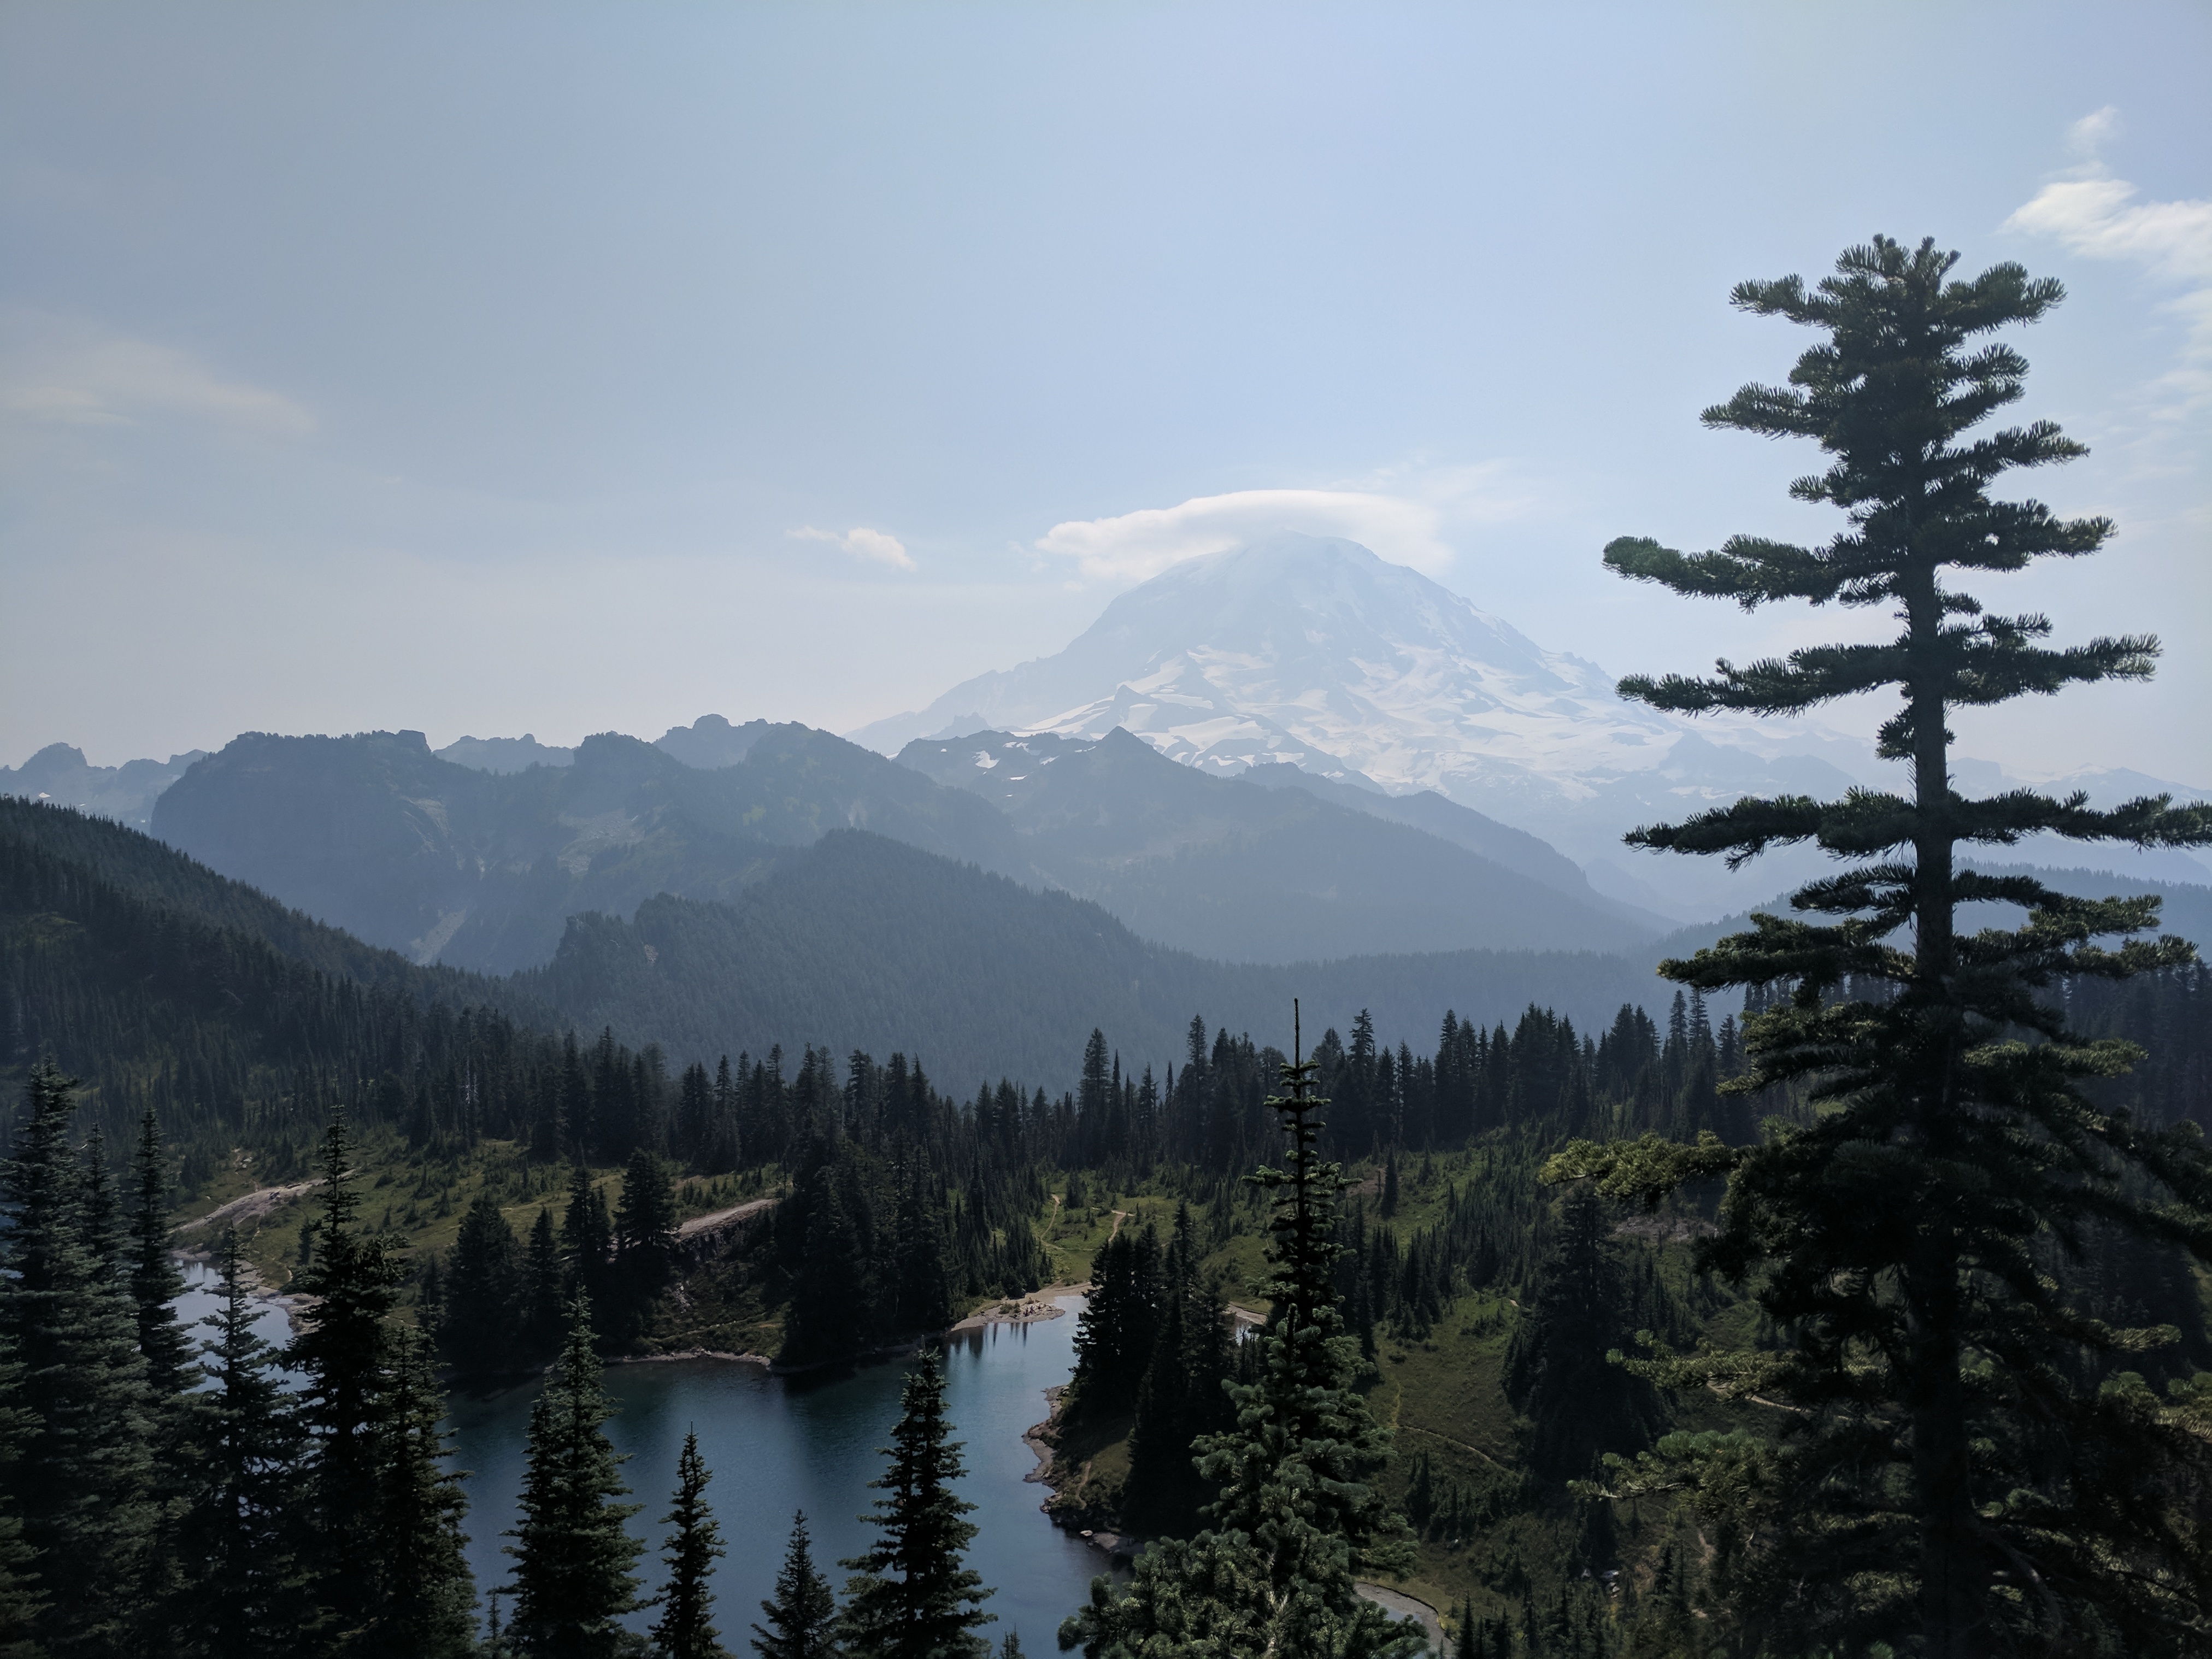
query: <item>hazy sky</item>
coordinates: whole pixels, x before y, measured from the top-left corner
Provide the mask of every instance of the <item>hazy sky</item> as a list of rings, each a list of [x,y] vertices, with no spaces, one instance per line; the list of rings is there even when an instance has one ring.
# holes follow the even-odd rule
[[[0,7],[0,763],[67,739],[100,763],[221,743],[240,730],[653,734],[707,710],[844,727],[927,702],[961,677],[1059,649],[1118,591],[1172,559],[1279,523],[1352,535],[1611,672],[1681,667],[1869,627],[1868,619],[1688,605],[1606,578],[1599,548],[1630,531],[1702,547],[1735,530],[1820,537],[1832,521],[1782,495],[1815,453],[1701,430],[1695,414],[1749,378],[1779,379],[1805,339],[1726,307],[1734,280],[1825,268],[1876,230],[2062,276],[2073,297],[2020,343],[2035,366],[2025,415],[2057,418],[2096,453],[2034,485],[2062,510],[2112,514],[2124,534],[2098,561],[1990,587],[1998,604],[2051,610],[2063,637],[2151,628],[2169,644],[2162,679],[1964,722],[1969,748],[2033,773],[2114,763],[2212,785],[2212,11],[2203,5],[1386,6],[43,5]]]

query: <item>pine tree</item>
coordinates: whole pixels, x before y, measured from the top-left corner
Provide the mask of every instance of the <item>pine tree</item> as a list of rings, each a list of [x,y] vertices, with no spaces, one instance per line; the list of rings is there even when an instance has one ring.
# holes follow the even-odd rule
[[[1609,1239],[1610,1225],[1602,1200],[1586,1182],[1572,1186],[1562,1199],[1558,1231],[1538,1272],[1537,1285],[1508,1351],[1504,1380],[1507,1395],[1530,1420],[1529,1463],[1547,1479],[1564,1480],[1595,1474],[1601,1453],[1642,1450],[1662,1416],[1650,1382],[1607,1358],[1630,1344],[1633,1328],[1627,1313],[1627,1295]]]
[[[836,1165],[824,1163],[809,1178],[803,1262],[794,1287],[780,1359],[787,1364],[848,1358],[859,1348],[867,1300],[867,1280],[857,1234],[841,1200]]]
[[[121,1651],[137,1636],[145,1559],[157,1519],[151,1498],[150,1412],[134,1307],[119,1270],[119,1246],[95,1249],[98,1234],[112,1224],[87,1212],[88,1170],[67,1144],[75,1084],[43,1059],[27,1078],[25,1119],[16,1131],[14,1155],[0,1165],[0,1217],[6,1229],[0,1284],[0,1344],[20,1368],[13,1393],[24,1431],[15,1441],[7,1492],[36,1561],[37,1593],[46,1604],[35,1622],[36,1638],[57,1656]]]
[[[769,1625],[753,1624],[750,1645],[764,1659],[836,1659],[838,1618],[835,1595],[825,1576],[814,1567],[804,1512],[796,1512],[786,1554],[777,1576],[773,1597],[760,1603]]]
[[[1273,1302],[1259,1380],[1235,1387],[1236,1428],[1200,1442],[1203,1472],[1222,1486],[1206,1530],[1188,1542],[1164,1540],[1138,1559],[1128,1594],[1119,1595],[1109,1577],[1094,1579],[1089,1604],[1061,1626],[1060,1642],[1096,1659],[1116,1650],[1166,1653],[1187,1650],[1312,1659],[1413,1653],[1424,1639],[1357,1596],[1354,1575],[1403,1571],[1411,1547],[1375,1483],[1389,1456],[1389,1440],[1355,1389],[1356,1344],[1341,1331],[1335,1282],[1337,1199],[1346,1185],[1340,1166],[1318,1156],[1322,1101],[1313,1096],[1315,1062],[1304,1060],[1297,1041],[1281,1071],[1284,1095],[1269,1098],[1285,1137],[1288,1168],[1263,1167],[1249,1179],[1272,1197],[1269,1295]]]
[[[558,1350],[564,1309],[562,1261],[549,1206],[541,1206],[526,1243],[522,1272],[521,1303],[522,1339],[530,1355],[543,1356]]]
[[[952,1291],[946,1261],[942,1218],[923,1188],[923,1173],[911,1171],[900,1196],[897,1217],[898,1274],[897,1304],[893,1323],[902,1331],[940,1331],[953,1322]]]
[[[328,1612],[329,1640],[342,1646],[367,1627],[374,1613],[376,1586],[371,1575],[358,1571],[357,1527],[362,1502],[380,1486],[381,1449],[377,1431],[385,1401],[389,1316],[401,1273],[381,1238],[360,1225],[350,1128],[342,1109],[333,1115],[324,1138],[321,1202],[313,1263],[294,1281],[298,1291],[313,1301],[286,1354],[287,1364],[306,1376],[301,1409],[309,1433],[303,1531],[311,1578]]]
[[[623,1650],[619,1617],[642,1606],[634,1569],[645,1547],[628,1534],[624,1522],[642,1506],[620,1502],[628,1493],[603,1425],[616,1411],[601,1386],[602,1367],[593,1345],[589,1301],[580,1294],[570,1304],[568,1332],[559,1363],[532,1408],[520,1503],[522,1518],[504,1550],[514,1558],[514,1609],[507,1629],[508,1645],[522,1659],[605,1659]]]
[[[0,1659],[41,1659],[42,1652],[34,1633],[47,1603],[39,1591],[36,1551],[26,1537],[17,1500],[16,1466],[22,1449],[36,1428],[36,1419],[22,1401],[22,1367],[15,1357],[11,1338],[3,1326],[0,1326]]]
[[[651,1632],[665,1659],[720,1659],[724,1653],[709,1616],[714,1597],[708,1585],[714,1561],[726,1553],[718,1526],[702,1493],[712,1477],[698,1451],[696,1431],[688,1431],[678,1467],[678,1486],[665,1523],[672,1528],[662,1559],[669,1570],[668,1585],[661,1598],[663,1614]]]
[[[143,1115],[139,1146],[134,1170],[134,1204],[131,1214],[131,1291],[137,1311],[138,1346],[146,1362],[148,1387],[156,1398],[180,1395],[198,1380],[191,1362],[191,1342],[173,1307],[185,1288],[171,1249],[168,1221],[170,1183],[155,1113],[150,1104]]]
[[[606,1310],[615,1316],[604,1322],[618,1341],[628,1344],[642,1327],[653,1300],[660,1295],[674,1272],[677,1226],[675,1199],[667,1167],[648,1149],[641,1146],[629,1155],[614,1224],[618,1306]]]
[[[462,1519],[467,1506],[459,1474],[440,1467],[449,1455],[442,1396],[433,1376],[428,1340],[416,1331],[393,1331],[390,1345],[389,1381],[379,1425],[380,1479],[371,1511],[368,1554],[373,1561],[378,1595],[369,1628],[353,1650],[382,1659],[461,1659],[475,1651],[475,1591],[465,1555]]]
[[[1198,1529],[1202,1511],[1216,1493],[1197,1468],[1192,1449],[1199,1438],[1221,1431],[1235,1419],[1224,1385],[1232,1370],[1224,1307],[1214,1286],[1200,1279],[1196,1264],[1200,1249],[1188,1205],[1180,1205],[1166,1260],[1162,1311],[1150,1361],[1139,1392],[1129,1447],[1129,1474],[1122,1508],[1129,1524],[1148,1534],[1185,1537]]]
[[[141,1632],[157,1636],[192,1589],[181,1554],[182,1534],[179,1523],[198,1474],[200,1400],[188,1393],[201,1376],[191,1362],[192,1342],[173,1305],[185,1288],[170,1248],[168,1217],[169,1182],[155,1114],[150,1104],[143,1113],[134,1167],[126,1251],[139,1352],[145,1364],[153,1475],[150,1493],[157,1517],[142,1593],[147,1615]]]
[[[853,1659],[986,1659],[991,1645],[974,1631],[995,1617],[981,1609],[990,1593],[963,1560],[976,1528],[963,1517],[975,1507],[951,1489],[964,1470],[945,1416],[945,1379],[936,1350],[926,1349],[902,1386],[902,1414],[893,1431],[890,1469],[870,1486],[884,1493],[868,1516],[880,1534],[875,1547],[842,1564],[851,1570],[842,1622],[844,1645]]]
[[[441,1285],[441,1316],[437,1325],[440,1346],[458,1371],[465,1376],[487,1374],[514,1367],[520,1285],[517,1242],[494,1196],[482,1192],[462,1219]]]
[[[602,1192],[595,1186],[590,1169],[580,1155],[572,1166],[567,1203],[562,1229],[562,1243],[570,1264],[569,1297],[581,1291],[588,1300],[604,1300],[609,1292],[612,1267],[613,1229]]]
[[[214,1333],[202,1352],[210,1386],[198,1431],[205,1461],[184,1530],[191,1589],[180,1645],[186,1654],[275,1659],[300,1650],[307,1613],[289,1520],[299,1490],[293,1471],[303,1442],[302,1425],[277,1379],[278,1353],[254,1331],[255,1308],[237,1233],[226,1227],[216,1252],[220,1308],[201,1323]]]
[[[1701,1264],[1746,1281],[1790,1346],[1778,1354],[1713,1354],[1661,1374],[1795,1406],[1765,1480],[1786,1495],[1773,1514],[1764,1607],[1744,1606],[1805,1647],[1913,1628],[1928,1658],[2112,1646],[2139,1654],[2176,1652],[2212,1633],[2212,1596],[2185,1501],[2148,1499],[2139,1480],[2203,1490],[2207,1451],[2187,1398],[2161,1403],[2122,1377],[2085,1389],[2068,1380],[2154,1338],[2081,1317],[2060,1276],[2089,1217],[2212,1255],[2212,1163],[2194,1129],[2152,1127],[2094,1104],[2082,1083],[2124,1072],[2141,1051],[2076,1036],[2044,992],[2056,981],[2124,976],[2191,961],[2185,942],[2129,939],[2156,925],[2156,899],[2072,899],[2027,876],[1988,877],[1960,866],[1960,852],[2044,833],[2154,847],[2212,842],[2212,809],[2145,797],[2106,811],[2025,789],[1972,800],[1952,788],[1950,713],[2153,671],[2154,639],[2122,636],[2052,650],[2045,617],[1991,615],[1946,573],[1999,573],[2096,551],[2114,526],[1989,493],[2002,475],[2083,453],[2047,421],[1966,441],[1967,431],[2023,394],[2025,360],[1986,335],[2045,315],[2063,291],[2008,263],[1954,281],[1957,256],[1875,238],[1811,291],[1796,277],[1740,285],[1735,304],[1821,331],[1783,388],[1749,386],[1704,416],[1708,426],[1818,441],[1832,464],[1791,494],[1845,511],[1846,528],[1818,550],[1744,537],[1692,556],[1630,538],[1607,548],[1610,568],[1692,596],[1893,607],[1903,626],[1889,643],[1810,647],[1703,679],[1630,678],[1620,690],[1668,710],[1790,714],[1840,696],[1896,688],[1901,704],[1880,731],[1881,754],[1911,769],[1910,793],[1746,800],[1628,838],[1637,846],[1746,860],[1771,846],[1810,842],[1855,866],[1799,890],[1791,904],[1827,923],[1755,915],[1753,929],[1661,971],[1698,988],[1777,987],[1784,994],[1744,1027],[1747,1068],[1729,1090],[1808,1085],[1819,1115],[1775,1127],[1762,1144],[1577,1146],[1549,1173],[1599,1176],[1607,1191],[1653,1200],[1684,1180],[1728,1176],[1720,1235],[1701,1248]],[[1960,905],[2002,901],[2028,910],[2024,928],[1960,934]],[[1644,1464],[1622,1478],[1719,1491],[1687,1452],[1677,1468]]]

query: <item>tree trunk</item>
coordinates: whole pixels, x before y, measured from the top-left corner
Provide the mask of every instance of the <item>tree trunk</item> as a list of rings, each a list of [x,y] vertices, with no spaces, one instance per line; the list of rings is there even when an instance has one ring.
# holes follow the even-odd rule
[[[1975,1542],[1978,1528],[1972,1484],[1965,1391],[1961,1377],[1959,1244],[1951,1218],[1938,1203],[1923,1218],[1904,1280],[1908,1332],[1903,1395],[1910,1418],[1914,1504],[1919,1516],[1922,1623],[1928,1659],[1974,1659],[1984,1651],[1987,1571]],[[1953,1062],[1961,1037],[1949,988],[1954,966],[1952,890],[1954,852],[1942,672],[1939,660],[1942,611],[1932,564],[1920,570],[1908,596],[1916,805],[1916,969],[1929,1037],[1929,1071],[1918,1092],[1916,1134],[1921,1151],[1940,1170],[1949,1159]]]

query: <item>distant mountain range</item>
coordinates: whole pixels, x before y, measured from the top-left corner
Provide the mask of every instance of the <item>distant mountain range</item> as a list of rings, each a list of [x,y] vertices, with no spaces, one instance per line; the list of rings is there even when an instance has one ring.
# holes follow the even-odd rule
[[[1181,565],[1121,596],[1065,652],[964,683],[924,711],[855,733],[897,759],[809,728],[706,716],[649,743],[608,733],[570,749],[524,738],[465,737],[434,752],[420,732],[301,738],[247,733],[220,751],[98,769],[61,744],[0,775],[0,793],[61,802],[154,830],[216,867],[415,959],[500,973],[547,963],[574,914],[630,915],[650,896],[726,900],[834,827],[863,828],[1016,880],[1092,899],[1146,939],[1224,961],[1263,963],[1457,949],[1574,948],[1635,953],[1662,931],[1737,909],[1828,867],[1816,851],[1786,848],[1731,878],[1711,860],[1630,857],[1620,830],[1759,791],[1837,792],[1880,771],[1860,744],[1796,722],[1686,722],[1620,700],[1595,664],[1540,647],[1456,595],[1349,542],[1285,535]],[[2014,862],[2118,869],[2124,882],[2212,884],[2212,867],[2182,851],[2060,846],[2046,840],[2006,850]],[[2174,786],[2114,770],[2069,779],[2101,805]],[[2018,782],[1991,764],[1960,758],[1960,787],[1985,793]]]
[[[89,766],[82,751],[70,744],[56,742],[39,750],[19,768],[0,767],[0,796],[51,801],[143,830],[149,828],[154,800],[207,751],[195,750],[171,757],[165,762],[147,759],[133,760],[116,768]]]
[[[726,902],[833,828],[859,828],[1018,882],[1094,900],[1145,939],[1218,960],[1277,963],[1374,954],[1474,949],[1637,951],[1668,925],[1591,891],[1573,865],[1534,839],[1434,797],[1396,799],[1273,767],[1253,780],[1205,776],[1121,732],[1098,741],[998,737],[990,747],[914,744],[897,763],[822,731],[707,718],[651,745],[611,733],[588,738],[563,764],[491,773],[440,758],[415,732],[314,738],[247,735],[196,766],[156,802],[153,829],[163,839],[218,870],[413,959],[498,973],[545,963],[573,915],[592,911],[626,918],[655,895]]]
[[[198,764],[156,801],[152,832],[174,848],[367,940],[428,961],[497,974],[550,959],[570,915],[591,910],[628,915],[656,893],[724,899],[767,873],[781,856],[837,827],[872,827],[915,846],[1001,870],[1017,863],[1013,830],[992,807],[828,734],[794,726],[732,727],[717,719],[704,735],[744,752],[743,763],[704,771],[637,739],[609,733],[586,739],[568,765],[492,774],[437,757],[418,732],[294,738],[248,733]]]
[[[728,902],[653,896],[629,920],[586,912],[572,920],[544,967],[501,978],[418,966],[302,915],[137,831],[70,811],[0,799],[0,976],[17,994],[0,1002],[0,1073],[23,1066],[46,1048],[80,1075],[118,1079],[122,1096],[97,1108],[115,1131],[130,1124],[129,1079],[172,1038],[198,1056],[179,1085],[218,1094],[246,1086],[250,1066],[321,1065],[302,1000],[339,1020],[359,1018],[351,988],[368,988],[420,1006],[493,1007],[538,1030],[612,1029],[629,1044],[658,1043],[673,1064],[783,1048],[789,1076],[802,1045],[909,1055],[950,1088],[1010,1076],[1055,1092],[1073,1084],[1089,1032],[1101,1027],[1131,1068],[1180,1062],[1192,1017],[1276,1043],[1286,1039],[1291,997],[1303,999],[1310,1030],[1348,1024],[1366,1007],[1385,1040],[1430,1043],[1446,1009],[1493,1024],[1538,1001],[1590,1026],[1632,999],[1657,1009],[1672,993],[1628,957],[1559,951],[1465,951],[1276,968],[1215,963],[1140,940],[1095,904],[1018,884],[866,831],[836,830],[787,855]],[[409,1061],[403,1044],[389,1060],[404,1078]]]

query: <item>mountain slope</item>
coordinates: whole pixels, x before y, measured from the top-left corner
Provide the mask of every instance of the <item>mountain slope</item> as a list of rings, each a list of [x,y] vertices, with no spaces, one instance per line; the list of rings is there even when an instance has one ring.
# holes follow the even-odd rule
[[[1385,1040],[1431,1043],[1447,1009],[1493,1024],[1539,1001],[1592,1028],[1628,1000],[1658,1007],[1667,992],[1642,962],[1589,952],[1475,951],[1270,966],[1221,964],[1144,942],[1094,903],[1021,884],[862,832],[833,832],[724,904],[655,897],[629,921],[601,915],[575,918],[552,963],[514,981],[582,1029],[607,1024],[634,1040],[647,1031],[679,1060],[813,1042],[835,1053],[905,1051],[955,1091],[1006,1074],[1055,1089],[1067,1086],[1090,1030],[1102,1028],[1130,1066],[1180,1060],[1192,1016],[1275,1042],[1286,1035],[1292,997],[1303,998],[1308,1030],[1342,1028],[1366,1007]]]
[[[156,803],[154,833],[206,863],[370,941],[427,960],[498,973],[547,960],[569,915],[582,910],[629,911],[657,892],[725,897],[762,876],[786,853],[836,827],[866,825],[930,850],[1004,869],[1014,856],[1012,830],[990,807],[825,733],[795,726],[763,728],[742,764],[702,772],[637,739],[607,733],[585,740],[570,764],[496,775],[438,759],[418,732],[370,733],[340,738],[246,735],[198,764]]]
[[[1118,728],[1099,741],[988,732],[952,742],[918,740],[902,750],[898,761],[944,785],[972,792],[1005,813],[1019,833],[1024,858],[1046,883],[1097,902],[1144,939],[1226,961],[1279,963],[1383,952],[1466,949],[1632,950],[1661,930],[1624,921],[1585,889],[1579,898],[1425,831],[1323,799],[1305,790],[1266,788],[1180,765]]]
[[[1547,650],[1455,593],[1351,542],[1283,532],[1249,546],[1185,562],[1114,599],[1095,624],[1059,654],[962,683],[920,713],[861,728],[854,738],[886,750],[969,719],[998,728],[1095,737],[1122,726],[1180,761],[1228,773],[1265,761],[1288,763],[1328,778],[1358,771],[1395,793],[1425,789],[1534,832],[1577,856],[1656,813],[1733,799],[1747,788],[1840,791],[1871,758],[1865,747],[1800,723],[1784,727],[1729,716],[1691,723],[1618,697],[1608,673],[1578,656]]]
[[[0,1073],[14,1074],[45,1053],[89,1086],[78,1128],[102,1127],[112,1146],[129,1145],[144,1103],[154,1103],[171,1139],[198,1143],[197,1159],[223,1158],[241,1133],[312,1145],[323,1109],[303,1102],[360,1101],[362,1089],[403,1086],[456,1042],[475,1042],[480,1068],[491,1044],[513,1044],[524,1027],[550,1028],[552,1013],[508,983],[409,963],[320,924],[211,872],[133,830],[64,809],[0,799]]]

